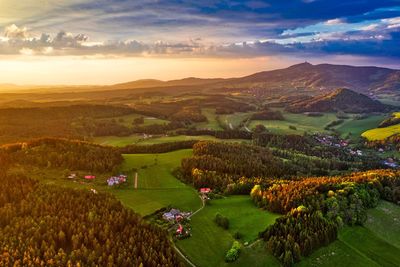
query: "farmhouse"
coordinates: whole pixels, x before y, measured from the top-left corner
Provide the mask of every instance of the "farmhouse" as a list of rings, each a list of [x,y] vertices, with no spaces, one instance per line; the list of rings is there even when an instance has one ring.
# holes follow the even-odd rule
[[[125,183],[126,183],[127,179],[127,176],[122,174],[118,175],[120,176],[114,176],[107,179],[107,182],[108,186],[112,186],[119,185]]]
[[[74,173],[71,174],[66,178],[70,179],[74,179],[78,176]]]
[[[169,221],[174,221],[174,220],[178,222],[184,220],[182,219],[188,218],[191,214],[191,212],[182,212],[178,209],[172,209],[168,212],[165,212],[163,215],[163,219]]]
[[[211,192],[212,190],[209,188],[200,188],[199,192],[202,194],[207,194]]]

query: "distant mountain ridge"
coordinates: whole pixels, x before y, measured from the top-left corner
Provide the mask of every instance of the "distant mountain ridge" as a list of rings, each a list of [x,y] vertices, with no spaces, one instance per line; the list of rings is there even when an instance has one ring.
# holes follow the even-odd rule
[[[123,89],[146,88],[181,86],[206,86],[214,88],[228,87],[243,88],[250,88],[256,85],[260,88],[277,88],[281,87],[290,88],[304,88],[317,91],[332,91],[338,88],[350,88],[355,91],[360,93],[373,95],[378,94],[400,94],[400,70],[370,66],[356,66],[325,64],[314,65],[306,62],[291,66],[287,68],[260,72],[250,75],[238,78],[214,78],[210,79],[196,78],[192,77],[178,80],[165,81],[155,80],[141,80],[110,86],[114,89]]]
[[[272,85],[285,84],[289,85],[293,87],[315,89],[331,91],[337,88],[350,88],[355,91],[367,94],[369,93],[373,94],[386,92],[391,93],[395,92],[400,94],[400,70],[376,67],[364,67],[341,65],[324,64],[314,65],[306,62],[283,69],[261,72],[241,78],[237,79],[237,82],[267,82]]]
[[[304,100],[296,101],[290,104],[286,109],[291,112],[297,113],[304,112],[336,112],[340,111],[352,113],[359,113],[382,112],[390,109],[390,106],[385,105],[376,100],[374,100],[365,95],[361,94],[345,88],[341,88],[330,93]]]

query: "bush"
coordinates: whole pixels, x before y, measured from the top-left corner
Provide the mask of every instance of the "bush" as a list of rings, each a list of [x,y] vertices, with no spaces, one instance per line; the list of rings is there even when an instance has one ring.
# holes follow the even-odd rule
[[[291,125],[289,125],[289,129],[293,130],[297,130],[297,128],[295,126]]]
[[[232,246],[228,251],[226,254],[225,259],[226,262],[233,262],[237,260],[239,256],[240,252],[241,245],[240,244],[238,241],[234,241]]]
[[[242,238],[242,234],[241,233],[237,231],[237,232],[234,233],[233,237],[238,240]]]
[[[218,213],[217,213],[215,217],[215,223],[219,226],[225,229],[229,229],[229,222],[228,218]]]

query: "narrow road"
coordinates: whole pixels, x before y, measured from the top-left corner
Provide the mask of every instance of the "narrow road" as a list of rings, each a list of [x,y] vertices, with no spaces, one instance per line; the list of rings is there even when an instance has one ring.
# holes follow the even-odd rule
[[[185,260],[188,265],[193,267],[197,267],[191,260],[184,255],[178,247],[177,248],[174,242],[173,244],[174,248],[179,255]],[[190,218],[194,215],[198,213],[200,211],[205,207],[205,203],[204,199],[200,196],[199,197],[201,198],[202,206],[197,210],[191,214],[188,218]],[[172,228],[171,226],[170,230]]]
[[[189,260],[191,259],[189,259],[181,252],[179,248],[177,248],[175,244],[173,244],[174,248],[179,255],[185,260],[188,265],[193,267],[197,267],[194,263]]]

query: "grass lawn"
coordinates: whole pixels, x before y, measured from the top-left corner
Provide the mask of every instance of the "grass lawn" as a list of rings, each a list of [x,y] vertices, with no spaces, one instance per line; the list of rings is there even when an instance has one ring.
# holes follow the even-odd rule
[[[285,118],[285,121],[271,120],[267,121],[257,120],[251,121],[248,128],[252,129],[258,124],[262,124],[270,131],[274,133],[283,134],[302,134],[305,132],[311,133],[318,132],[325,132],[324,127],[329,123],[338,119],[334,113],[326,113],[322,116],[316,117],[309,116],[302,114],[293,114],[279,109]],[[289,129],[289,126],[293,126],[297,129]]]
[[[196,190],[186,185],[175,178],[172,174],[172,170],[179,165],[182,158],[191,156],[192,150],[188,149],[160,154],[134,154],[124,155],[125,161],[121,169],[128,173],[129,185],[127,188],[119,189],[110,189],[111,192],[126,205],[142,215],[147,215],[163,207],[170,205],[185,210],[196,210],[201,206],[201,202]],[[130,172],[133,168],[138,170],[138,189],[133,189],[134,172]]]
[[[352,140],[353,139],[358,139],[364,131],[377,127],[381,121],[385,118],[385,115],[373,115],[375,116],[370,116],[364,119],[359,120],[353,119],[348,120],[336,127],[336,129],[341,135],[343,137],[347,136],[350,132]]]
[[[202,210],[192,217],[192,237],[176,243],[188,257],[198,266],[220,266],[224,264],[224,259],[226,252],[230,247],[234,241],[233,234],[238,231],[242,234],[242,242],[254,241],[257,237],[259,232],[263,230],[269,225],[274,223],[276,218],[281,215],[274,214],[261,210],[254,206],[249,196],[232,196],[222,199],[214,200]],[[218,212],[229,219],[230,225],[229,230],[225,230],[217,226],[214,221],[215,215]],[[248,254],[246,257],[250,258],[253,256]],[[244,266],[248,263],[243,262]]]

